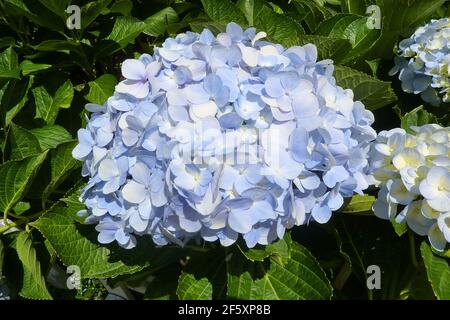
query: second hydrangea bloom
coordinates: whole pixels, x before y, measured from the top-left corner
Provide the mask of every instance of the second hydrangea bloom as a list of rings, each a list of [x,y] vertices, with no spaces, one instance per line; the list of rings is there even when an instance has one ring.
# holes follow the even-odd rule
[[[410,38],[402,40],[399,44],[399,56],[395,58],[395,66],[390,72],[391,75],[399,73],[399,78],[402,83],[402,89],[409,93],[420,94],[423,100],[433,105],[437,105],[450,102],[450,18],[444,18],[439,20],[434,20],[422,27],[418,28]]]
[[[135,235],[150,235],[158,246],[174,242],[182,245],[190,239],[199,237],[207,241],[218,241],[225,246],[233,244],[241,233],[248,247],[269,243],[283,236],[286,228],[306,223],[311,219],[324,224],[343,203],[343,198],[360,192],[368,186],[368,152],[376,134],[372,128],[373,116],[361,103],[353,101],[353,92],[335,85],[332,61],[317,61],[317,51],[313,44],[286,49],[279,45],[264,41],[265,33],[256,33],[254,27],[244,31],[237,25],[231,22],[224,33],[214,36],[208,29],[199,34],[188,32],[166,40],[161,48],[156,48],[153,55],[144,54],[137,60],[126,60],[122,66],[122,74],[126,79],[117,86],[115,94],[102,106],[88,104],[87,109],[93,112],[86,129],[79,130],[79,144],[72,154],[84,162],[83,174],[91,178],[82,195],[82,200],[87,206],[88,221],[97,222],[100,243],[116,242],[129,249],[135,245]]]
[[[380,132],[372,150],[371,161],[374,172],[374,176],[379,182],[380,191],[373,207],[374,212],[378,217],[386,219],[394,219],[399,223],[407,223],[410,228],[419,235],[428,235],[431,245],[437,250],[442,251],[450,240],[450,160],[448,155],[450,150],[450,128],[444,128],[434,124],[417,127],[412,127],[414,134],[408,134],[402,129],[396,129]]]

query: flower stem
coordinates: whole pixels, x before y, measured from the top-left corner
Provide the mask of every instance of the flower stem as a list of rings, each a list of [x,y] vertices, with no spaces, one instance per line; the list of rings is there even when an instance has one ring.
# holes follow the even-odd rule
[[[14,227],[18,227],[24,224],[27,224],[33,220],[33,219],[38,218],[43,214],[43,212],[39,212],[37,213],[29,216],[23,217],[21,217],[21,219],[17,221],[5,224],[4,226],[0,228],[0,234],[2,234]]]
[[[416,247],[414,234],[410,231],[408,231],[409,243],[410,247],[410,251],[411,261],[414,267],[417,268],[418,268],[419,264],[417,260],[416,253]]]

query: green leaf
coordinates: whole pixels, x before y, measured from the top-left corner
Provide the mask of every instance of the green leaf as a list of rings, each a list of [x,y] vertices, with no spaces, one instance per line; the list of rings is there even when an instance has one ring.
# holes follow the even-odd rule
[[[420,126],[431,123],[436,123],[438,122],[436,116],[431,113],[430,113],[423,109],[423,106],[420,106],[402,116],[401,119],[401,127],[407,131],[407,132],[411,133],[415,132],[411,129],[411,126]]]
[[[146,27],[143,32],[148,35],[155,37],[163,35],[166,31],[169,24],[178,22],[178,16],[175,10],[171,7],[167,7],[144,20]]]
[[[89,102],[101,105],[103,105],[112,94],[113,94],[117,81],[116,77],[110,74],[105,74],[92,81],[89,82],[89,92],[85,97]]]
[[[66,206],[66,213],[75,220],[79,222],[84,222],[84,218],[77,215],[78,212],[86,209],[85,205],[81,202],[79,200],[82,191],[86,184],[82,183],[78,183],[64,196],[65,197],[60,199]]]
[[[354,195],[347,204],[345,204],[343,208],[339,209],[340,212],[345,213],[350,213],[354,214],[357,213],[372,212],[372,206],[376,198],[374,196],[366,195]]]
[[[1,102],[0,115],[0,119],[2,126],[8,126],[14,118],[22,109],[28,101],[28,92],[31,87],[33,83],[33,77],[29,77],[19,80],[10,80],[4,88],[0,89]]]
[[[236,5],[244,14],[247,20],[249,26],[253,26],[259,11],[261,10],[263,3],[261,0],[239,0],[236,4]]]
[[[66,19],[66,10],[70,3],[70,0],[39,0],[44,6],[60,17],[64,19],[64,22]]]
[[[19,160],[39,153],[42,151],[40,147],[38,139],[28,130],[17,125],[12,122],[9,136],[11,144],[11,154],[10,156],[11,160]]]
[[[28,233],[22,230],[16,238],[15,245],[19,258],[23,265],[24,273],[24,277],[21,292],[20,290],[20,295],[26,298],[35,299],[52,299],[46,287],[45,281],[41,271],[41,266],[36,256],[36,252],[32,245],[32,241]]]
[[[362,102],[368,110],[375,110],[387,105],[397,100],[397,98],[393,91],[389,82],[379,80],[367,74],[345,66],[335,65],[334,76],[338,85],[344,88],[352,89],[354,94],[354,100]]]
[[[73,41],[61,40],[47,40],[43,41],[37,45],[33,46],[34,49],[38,51],[50,52],[57,51],[62,51],[77,50],[77,49],[79,45],[80,44]]]
[[[343,8],[343,11],[350,13],[357,14],[361,14],[359,15],[365,14],[366,9],[368,5],[368,3],[364,0],[344,0],[340,2]]]
[[[32,91],[34,98],[36,106],[36,114],[35,118],[39,118],[43,119],[47,123],[51,124],[55,121],[57,116],[58,110],[52,106],[53,102],[53,98],[51,96],[43,86],[32,89]]]
[[[17,202],[21,200],[33,180],[36,173],[45,159],[47,152],[45,152],[37,156],[29,157],[19,161],[8,161],[0,166],[0,211],[4,212],[8,212]]]
[[[377,40],[380,36],[381,32],[377,29],[369,29],[367,26],[368,17],[364,17],[356,20],[350,23],[345,29],[342,34],[342,38],[348,39],[352,45],[352,49],[351,53],[347,56],[343,63],[347,63],[358,57],[361,57],[372,48]]]
[[[339,38],[348,39],[352,45],[353,49],[358,49],[357,52],[363,52],[370,49],[370,48],[380,35],[380,30],[376,29],[369,29],[367,26],[367,17],[363,17],[349,23],[339,36],[333,34],[334,37]]]
[[[14,50],[10,47],[0,53],[0,79],[3,78],[14,78],[18,79],[19,78],[20,70],[18,64],[18,59],[17,55]]]
[[[226,259],[223,247],[205,252],[197,253],[190,257],[187,267],[183,269],[178,281],[178,286],[176,292],[179,299],[184,300],[199,300],[224,299],[226,292],[226,267],[225,263]],[[213,265],[215,268],[205,268],[206,265]]]
[[[147,267],[161,267],[179,258],[180,249],[176,248],[155,248],[152,244],[152,240],[148,238],[141,238],[136,248],[129,250],[119,248],[116,246],[109,246],[101,245],[96,241],[97,234],[92,225],[83,225],[76,222],[74,218],[70,216],[69,212],[71,209],[61,205],[56,205],[37,220],[31,224],[37,228],[52,245],[64,265],[76,265],[80,267],[82,278],[105,278],[114,277],[124,274],[132,274],[141,270]]]
[[[11,37],[3,37],[1,38],[0,39],[0,48],[10,47],[11,46],[15,46],[16,41],[15,38]]]
[[[431,284],[434,293],[438,299],[443,300],[450,300],[450,267],[447,261],[443,258],[438,257],[434,255],[429,245],[424,241],[421,245],[421,252],[422,256],[427,272],[428,278]]]
[[[412,276],[416,274],[418,270],[411,262],[411,257],[410,246],[408,237],[404,237],[400,238],[392,231],[392,227],[389,222],[378,218],[374,216],[342,216],[333,221],[340,239],[340,247],[347,257],[351,259],[351,266],[352,276],[346,284],[344,288],[344,292],[351,292],[352,296],[356,297],[354,290],[352,293],[353,284],[358,284],[360,288],[365,290],[357,294],[359,298],[364,299],[372,297],[374,300],[379,299],[386,299],[388,300],[399,299],[405,287],[410,283]],[[381,289],[377,290],[367,291],[367,278],[370,274],[367,273],[367,267],[371,265],[378,265],[382,271]],[[346,298],[346,293],[342,298]]]
[[[253,248],[249,248],[244,244],[237,244],[237,246],[242,253],[248,260],[253,261],[263,261],[267,258],[271,256],[278,256],[283,259],[287,259],[290,257],[290,253],[291,245],[292,241],[289,235],[290,234],[286,234],[284,238],[266,246],[262,246]]]
[[[88,27],[102,12],[111,2],[111,0],[96,0],[98,1],[93,1],[86,4],[81,8],[81,28],[84,29]]]
[[[365,61],[369,67],[372,72],[372,74],[375,78],[376,77],[379,67],[380,67],[381,59],[375,59],[373,60],[367,60]]]
[[[367,26],[367,22],[368,18],[363,16],[344,14],[339,14],[321,23],[318,28],[317,33],[333,38],[342,39],[346,39],[350,42],[352,49],[340,63],[354,63],[357,58],[362,58],[364,54],[370,50],[380,36],[380,30],[376,29],[369,29]]]
[[[237,245],[239,249],[245,257],[246,258],[251,261],[263,261],[267,258],[272,254],[270,251],[266,250],[263,248],[250,248],[252,249],[247,248],[245,244]]]
[[[51,151],[50,155],[51,173],[51,179],[45,188],[43,192],[42,197],[45,201],[50,195],[64,180],[72,170],[80,166],[82,164],[72,157],[72,151],[78,142],[76,140],[71,142],[63,143],[57,147],[57,149]]]
[[[194,32],[201,33],[205,28],[209,30],[214,34],[217,34],[224,31],[226,29],[226,25],[222,23],[210,21],[196,21],[189,23],[189,25],[190,29]]]
[[[391,220],[390,221],[393,227],[395,232],[399,237],[406,233],[408,231],[408,227],[406,222],[399,223],[395,221],[395,218]]]
[[[115,22],[113,28],[111,32],[105,40],[110,40],[117,44],[121,48],[123,48],[130,43],[134,41],[137,36],[146,29],[146,25],[144,22],[132,17],[118,17]],[[111,52],[108,53],[111,54]]]
[[[74,91],[73,87],[69,79],[58,88],[58,89],[53,97],[48,93],[46,89],[42,86],[35,88],[32,90],[35,101],[36,107],[36,114],[35,118],[39,118],[44,120],[46,124],[51,125],[55,122],[60,108],[69,108],[73,99]]]
[[[331,286],[322,269],[314,257],[302,246],[293,241],[291,249],[291,257],[282,262],[276,257],[271,257],[269,261],[261,262],[252,262],[244,260],[238,251],[233,252],[231,257],[227,258],[228,282],[228,298],[233,299],[256,299],[265,300],[269,299],[280,300],[319,299],[330,299],[332,292]]]
[[[288,47],[294,45],[298,45],[299,37],[304,34],[304,31],[300,24],[288,16],[279,14],[275,12],[270,8],[266,6],[262,6],[261,10],[258,12],[257,17],[255,21],[255,26],[259,31],[263,31],[267,33],[268,39],[281,44]]]
[[[56,107],[65,109],[69,108],[73,99],[74,93],[73,85],[72,84],[70,80],[67,80],[60,86],[56,92],[54,97],[53,98],[53,103]]]
[[[16,215],[20,215],[27,211],[31,208],[31,206],[29,202],[24,202],[20,201],[14,206],[13,210]]]
[[[111,7],[110,12],[113,13],[119,13],[125,16],[127,16],[131,14],[131,11],[133,7],[133,4],[131,0],[116,0],[112,6]]]
[[[40,146],[42,150],[52,149],[63,143],[67,142],[72,140],[72,137],[68,131],[64,128],[58,125],[48,125],[50,126],[45,126],[41,128],[36,128],[29,130],[38,140]]]
[[[51,67],[53,65],[47,64],[36,64],[29,60],[25,60],[21,62],[20,67],[20,68],[22,71],[23,76],[26,76],[31,74],[36,73],[42,70],[45,70]]]
[[[329,8],[319,4],[314,1],[306,0],[294,0],[293,3],[298,12],[298,19],[303,21],[312,32],[319,24],[321,22],[328,19],[336,13],[335,11]]]
[[[316,35],[301,35],[298,42],[298,45],[304,45],[310,43],[316,45],[319,59],[331,59],[337,62],[341,61],[351,49],[351,43],[346,39],[337,39],[324,36]]]
[[[351,14],[338,14],[326,20],[321,22],[318,26],[315,32],[316,33],[321,35],[339,38],[344,38],[343,33],[350,23],[361,18],[362,17],[357,15]]]
[[[178,284],[177,293],[179,299],[184,300],[212,300],[212,285],[207,278],[196,279],[194,275],[189,273],[182,272],[180,276]]]
[[[54,31],[59,31],[63,33],[65,26],[63,19],[61,19],[44,5],[37,1],[10,0],[4,0],[5,5],[5,9],[9,13],[15,15],[20,15],[25,17],[29,20],[39,25]]]
[[[210,18],[212,20],[216,22],[224,23],[225,24],[230,22],[234,22],[242,26],[246,26],[246,20],[243,14],[235,4],[228,0],[201,0],[203,6],[206,13]]]
[[[427,278],[425,267],[421,265],[419,271],[416,275],[412,275],[408,282],[411,284],[403,289],[400,296],[400,300],[435,300],[435,296],[432,289],[431,285]]]

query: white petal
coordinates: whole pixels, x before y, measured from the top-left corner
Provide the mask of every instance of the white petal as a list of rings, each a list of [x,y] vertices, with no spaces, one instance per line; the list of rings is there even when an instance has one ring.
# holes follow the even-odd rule
[[[100,178],[104,181],[107,181],[116,176],[120,174],[117,167],[115,160],[109,159],[104,159],[100,164],[98,170],[98,174]]]
[[[316,205],[312,210],[312,217],[313,217],[315,221],[322,224],[328,222],[331,217],[332,213],[329,207]]]
[[[107,230],[109,231],[103,231],[98,234],[97,239],[99,243],[106,244],[113,242],[115,239],[115,232],[111,231]]]
[[[229,212],[228,222],[229,226],[235,231],[244,234],[248,232],[252,229],[253,224],[252,223],[252,218],[248,210],[233,210]]]
[[[189,110],[189,112],[193,120],[197,120],[209,117],[213,117],[216,115],[217,111],[217,106],[215,102],[214,101],[211,101],[201,104],[192,105]]]
[[[122,70],[122,75],[126,78],[132,80],[142,80],[147,78],[147,75],[145,66],[140,60],[132,59],[126,59],[123,63],[121,68]]]
[[[450,210],[450,199],[448,196],[445,196],[441,197],[433,199],[428,199],[426,200],[432,209],[443,212]]]
[[[137,204],[140,203],[145,200],[145,199],[148,195],[148,191],[146,189],[144,185],[135,182],[135,181],[131,180],[123,187],[122,192],[123,198],[128,202]]]
[[[191,233],[197,232],[201,229],[202,225],[200,221],[196,220],[191,220],[187,219],[183,216],[179,216],[179,219],[180,227],[184,230],[188,232],[193,232]]]
[[[433,224],[433,220],[425,218],[421,213],[421,201],[415,201],[409,205],[406,215],[406,221],[409,227],[416,233],[422,236],[427,235],[432,224]]]
[[[89,155],[92,149],[91,145],[83,144],[79,143],[73,150],[72,152],[72,156],[77,159],[80,160],[81,160],[88,155]]]
[[[447,244],[447,242],[443,234],[439,229],[436,223],[429,229],[428,236],[428,238],[432,247],[436,250],[440,252],[444,251],[445,248]]]
[[[160,48],[159,47],[158,52],[164,59],[169,61],[173,61],[177,60],[180,56],[180,52],[176,50],[172,50],[164,48]]]
[[[250,67],[255,67],[258,63],[259,52],[256,49],[244,46],[245,45],[240,44],[239,47],[242,53],[242,60]]]
[[[145,98],[148,95],[149,91],[149,84],[148,82],[129,80],[125,80],[121,82],[115,87],[116,91],[120,93],[129,94],[139,99]]]

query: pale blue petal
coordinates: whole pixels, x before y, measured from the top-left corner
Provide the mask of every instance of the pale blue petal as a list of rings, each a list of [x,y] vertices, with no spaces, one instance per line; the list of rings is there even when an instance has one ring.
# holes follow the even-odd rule
[[[312,210],[311,214],[315,221],[322,224],[328,222],[331,217],[332,213],[329,207],[325,205],[322,206],[316,205]]]
[[[123,187],[122,192],[123,197],[127,202],[138,204],[145,200],[148,194],[148,192],[145,187],[144,185],[138,183],[131,180]]]
[[[228,219],[228,224],[230,228],[239,233],[244,234],[248,232],[252,229],[252,225],[253,226],[251,213],[247,210],[241,210],[235,209],[230,211]]]
[[[123,62],[121,69],[122,67],[122,75],[126,78],[132,80],[146,80],[147,78],[146,68],[144,64],[140,61],[135,59],[128,59]]]
[[[274,76],[269,78],[265,81],[265,90],[267,94],[271,97],[276,98],[280,97],[285,94],[285,90],[282,85],[280,77]]]
[[[323,177],[324,182],[329,188],[333,188],[336,184],[343,181],[349,177],[349,173],[348,172],[343,166],[334,166],[336,167],[332,167],[329,171],[327,171]]]
[[[79,160],[81,160],[87,156],[89,155],[92,150],[92,146],[90,145],[80,143],[73,149],[72,153],[73,157]]]

